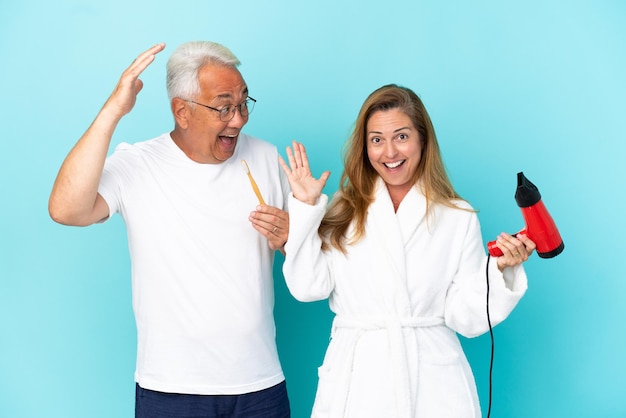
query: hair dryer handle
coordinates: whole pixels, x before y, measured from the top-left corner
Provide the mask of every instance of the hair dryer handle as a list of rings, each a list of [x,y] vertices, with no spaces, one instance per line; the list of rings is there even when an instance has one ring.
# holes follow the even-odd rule
[[[489,254],[494,257],[498,257],[503,255],[503,253],[501,249],[496,245],[497,241],[498,240],[495,240],[488,242],[487,247]],[[512,236],[516,237],[520,234],[525,234],[527,229],[526,227],[514,234],[512,234]]]
[[[498,257],[503,255],[502,251],[500,249],[496,244],[496,239],[492,241],[488,242],[487,247],[489,254],[494,257]]]

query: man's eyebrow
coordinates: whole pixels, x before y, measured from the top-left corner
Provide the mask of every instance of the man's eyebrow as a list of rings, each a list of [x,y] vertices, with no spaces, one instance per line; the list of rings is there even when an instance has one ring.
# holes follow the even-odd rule
[[[216,99],[232,99],[233,97],[234,96],[230,93],[224,93],[216,96]],[[247,96],[248,94],[248,89],[247,87],[242,91],[242,95]]]

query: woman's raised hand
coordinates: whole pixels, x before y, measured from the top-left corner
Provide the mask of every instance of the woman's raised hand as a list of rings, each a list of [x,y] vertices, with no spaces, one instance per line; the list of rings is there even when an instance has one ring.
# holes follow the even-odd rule
[[[286,150],[289,162],[289,167],[280,155],[279,161],[283,169],[286,174],[295,198],[303,202],[311,205],[315,204],[323,189],[330,174],[330,171],[323,172],[319,179],[315,179],[311,173],[305,148],[303,144],[293,141],[292,145],[293,150],[288,146]]]

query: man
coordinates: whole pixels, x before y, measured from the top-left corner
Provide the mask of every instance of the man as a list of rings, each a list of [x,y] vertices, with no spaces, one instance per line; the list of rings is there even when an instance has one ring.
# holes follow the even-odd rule
[[[176,49],[167,63],[167,89],[175,124],[173,131],[147,141],[121,145],[107,158],[112,135],[120,119],[132,110],[143,84],[139,77],[166,45],[159,43],[138,56],[122,75],[114,91],[61,166],[50,197],[49,212],[54,221],[65,225],[85,226],[104,221],[117,211],[126,223],[132,267],[133,305],[138,332],[136,379],[136,417],[290,417],[289,403],[275,342],[272,270],[274,250],[282,250],[288,236],[288,214],[284,210],[289,186],[281,172],[275,147],[241,132],[255,103],[238,68],[239,61],[226,47],[212,42],[189,42]],[[259,204],[242,163],[244,160],[267,204]]]

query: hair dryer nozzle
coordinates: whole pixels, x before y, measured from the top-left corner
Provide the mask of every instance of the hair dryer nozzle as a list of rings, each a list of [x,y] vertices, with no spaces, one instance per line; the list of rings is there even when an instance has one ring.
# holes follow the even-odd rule
[[[519,172],[517,175],[517,179],[518,183],[515,195],[515,199],[518,207],[522,208],[531,206],[535,204],[541,200],[541,195],[537,187],[524,176],[523,172]]]

